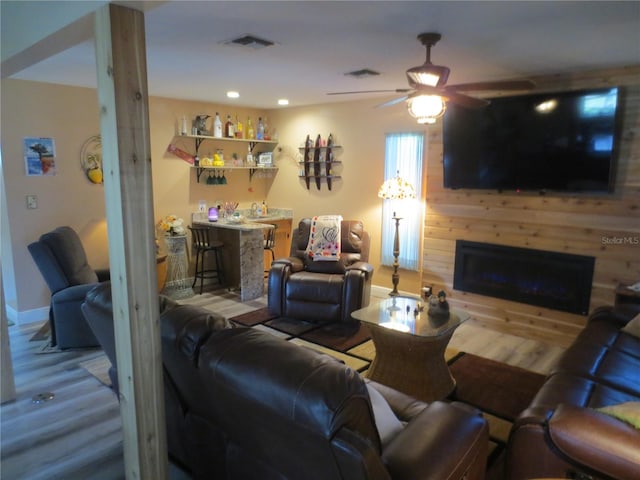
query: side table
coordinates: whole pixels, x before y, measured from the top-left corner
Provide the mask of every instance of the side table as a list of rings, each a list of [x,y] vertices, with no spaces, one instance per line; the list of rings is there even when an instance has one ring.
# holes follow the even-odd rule
[[[628,304],[640,304],[640,291],[633,290],[622,284],[618,284],[615,290],[615,305]]]
[[[186,235],[173,235],[164,237],[167,249],[167,278],[163,294],[175,299],[188,298],[194,295],[191,285],[188,278],[188,269],[187,246]]]
[[[452,309],[448,318],[430,317],[426,310],[418,311],[422,303],[420,299],[396,296],[352,313],[352,317],[365,323],[369,329],[376,349],[376,355],[366,374],[368,378],[396,389],[421,400],[429,402],[443,399],[455,390],[455,383],[444,357],[445,351],[451,337],[458,326],[470,317],[467,313],[460,310]]]

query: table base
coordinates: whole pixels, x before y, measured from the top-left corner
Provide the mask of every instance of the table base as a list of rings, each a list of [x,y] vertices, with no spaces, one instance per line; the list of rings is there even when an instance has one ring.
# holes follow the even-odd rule
[[[430,338],[410,336],[387,328],[367,323],[376,349],[376,356],[366,374],[368,378],[396,389],[417,399],[428,402],[444,399],[455,390],[455,381],[450,372],[444,357],[445,351],[453,332]]]

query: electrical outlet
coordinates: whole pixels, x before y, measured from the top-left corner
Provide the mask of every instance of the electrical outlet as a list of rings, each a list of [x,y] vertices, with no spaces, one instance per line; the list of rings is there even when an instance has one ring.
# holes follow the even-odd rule
[[[26,203],[27,209],[36,209],[38,208],[37,197],[36,195],[27,195],[26,198]]]

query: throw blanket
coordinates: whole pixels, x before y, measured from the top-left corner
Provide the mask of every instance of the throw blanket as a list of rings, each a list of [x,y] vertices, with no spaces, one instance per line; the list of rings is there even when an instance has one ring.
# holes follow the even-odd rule
[[[337,261],[340,259],[341,245],[341,226],[342,216],[338,215],[324,215],[322,216],[316,216],[312,218],[309,240],[306,250],[306,254],[315,261]]]

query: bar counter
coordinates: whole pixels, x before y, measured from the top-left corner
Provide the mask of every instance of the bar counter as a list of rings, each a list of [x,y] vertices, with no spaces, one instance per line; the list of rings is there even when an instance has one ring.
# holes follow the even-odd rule
[[[192,222],[194,226],[206,226],[211,228],[211,238],[223,242],[223,263],[225,287],[232,289],[240,289],[241,301],[246,301],[261,297],[264,293],[264,230],[273,227],[268,223],[293,217],[293,209],[274,209],[270,215],[256,218],[246,217],[243,223],[237,223],[221,218],[215,222],[209,222],[206,213],[192,213]]]

